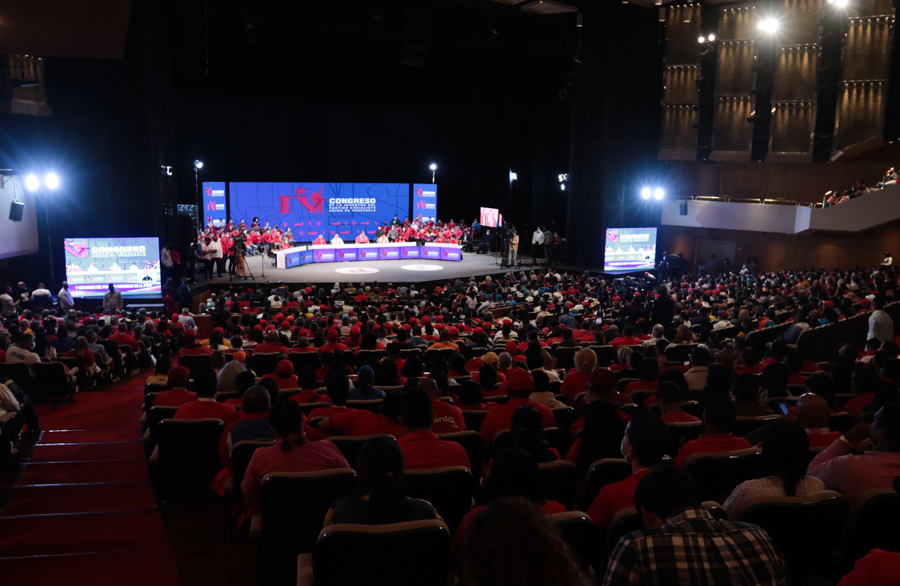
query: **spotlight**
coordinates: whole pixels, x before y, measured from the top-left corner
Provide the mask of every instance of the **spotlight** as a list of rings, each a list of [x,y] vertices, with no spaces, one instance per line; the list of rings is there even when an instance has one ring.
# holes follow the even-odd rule
[[[558,181],[561,183],[563,183],[567,181],[568,179],[568,174],[559,174],[558,177]]]
[[[429,167],[430,170],[435,171],[436,171],[437,167],[438,166],[434,163],[432,163]]]
[[[759,22],[757,26],[761,32],[769,34],[773,34],[777,32],[779,28],[779,23],[776,19],[772,18],[765,18]]]
[[[702,36],[701,35],[698,39],[698,43],[702,44],[706,42],[707,41],[706,37]]]
[[[664,198],[664,190],[661,188],[656,188],[653,193],[653,196],[655,200],[660,201]]]
[[[518,177],[516,172],[512,171],[510,171],[509,174],[509,180],[512,181],[517,181]]]
[[[565,191],[566,187],[566,185],[565,183],[561,183],[560,185],[560,189],[563,191]]]
[[[25,179],[25,184],[26,188],[30,191],[35,191],[40,187],[40,182],[37,176],[33,174],[28,174]]]
[[[708,35],[707,40],[710,42],[714,42],[716,39],[716,35],[712,33]]]
[[[198,170],[203,168],[204,163],[198,159],[194,161],[194,168]]]
[[[849,4],[849,0],[828,0],[828,4],[832,4],[838,8],[846,8]]]
[[[45,176],[45,185],[51,190],[55,190],[59,185],[59,178],[55,173],[51,172]]]
[[[644,187],[641,191],[641,197],[646,200],[650,199],[652,194],[652,190],[648,187]]]

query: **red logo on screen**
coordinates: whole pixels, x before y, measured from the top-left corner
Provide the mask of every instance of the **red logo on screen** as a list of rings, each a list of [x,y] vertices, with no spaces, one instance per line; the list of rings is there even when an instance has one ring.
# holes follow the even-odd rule
[[[89,247],[85,246],[84,241],[79,243],[71,242],[68,240],[64,240],[64,247],[65,251],[74,256],[78,258],[87,258],[89,251]]]
[[[212,197],[212,190],[210,186],[208,186],[204,189],[206,189],[206,193],[208,197]]]
[[[342,251],[339,252],[339,257],[342,258],[344,258],[344,252]]]
[[[307,190],[300,187],[296,188],[294,196],[277,196],[280,201],[280,206],[279,213],[285,214],[290,213],[291,199],[297,199],[309,213],[324,213],[324,204],[325,200],[322,194],[324,190],[324,186],[317,192],[312,192],[311,196],[304,195]]]
[[[444,257],[448,257],[449,254],[448,251],[444,250],[442,252]]]
[[[316,258],[321,259],[322,257],[320,252],[316,252]]]

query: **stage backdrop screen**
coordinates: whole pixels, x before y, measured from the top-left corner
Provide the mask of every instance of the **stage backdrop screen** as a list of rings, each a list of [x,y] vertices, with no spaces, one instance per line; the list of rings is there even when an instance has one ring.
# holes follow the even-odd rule
[[[155,237],[133,237],[131,238],[64,238],[64,244],[66,263],[66,277],[73,297],[102,297],[108,290],[108,284],[112,283],[125,296],[159,296],[161,289],[159,240]]]
[[[204,210],[202,222],[204,227],[211,218],[215,226],[222,227],[227,223],[226,209],[225,182],[202,182],[203,198],[203,210]]]
[[[343,240],[354,240],[360,231],[365,231],[370,239],[374,239],[376,222],[383,224],[390,221],[396,215],[401,222],[409,215],[409,184],[381,183],[336,183],[314,182],[291,183],[263,182],[230,182],[229,187],[230,216],[238,223],[243,219],[249,227],[254,217],[259,217],[261,225],[279,226],[284,229],[290,228],[295,241],[313,241],[319,233],[329,240],[338,232]]]
[[[657,234],[657,228],[608,228],[606,231],[604,265],[604,272],[627,272],[652,270],[655,266]]]
[[[437,201],[437,184],[414,184],[413,201],[413,216],[421,216],[422,221],[436,221],[437,217],[436,211]]]
[[[480,210],[480,222],[483,227],[498,227],[500,215],[498,209],[481,207]]]

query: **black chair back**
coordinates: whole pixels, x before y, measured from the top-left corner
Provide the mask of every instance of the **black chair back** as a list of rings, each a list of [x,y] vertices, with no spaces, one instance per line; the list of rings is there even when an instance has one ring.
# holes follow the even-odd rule
[[[351,468],[356,468],[359,452],[363,444],[369,439],[376,436],[331,436],[326,439],[332,442],[341,451]]]
[[[585,513],[579,511],[551,514],[551,519],[557,526],[563,539],[577,559],[583,571],[587,573],[591,565],[596,565],[599,560],[603,536],[602,532]]]
[[[467,430],[480,431],[481,428],[488,411],[463,410],[463,415]]]
[[[631,475],[632,471],[631,465],[624,459],[610,458],[604,458],[597,460],[591,464],[586,478],[582,503],[583,510],[587,510],[594,501],[602,488],[606,485],[621,481]]]
[[[224,422],[218,419],[183,420],[167,419],[159,423],[156,431],[159,453],[158,493],[161,502],[193,502],[219,499],[218,495],[210,488],[210,484],[222,467],[219,455],[219,443],[224,427]]]
[[[734,489],[737,485],[745,481],[762,477],[762,459],[758,447],[731,452],[715,453],[697,453],[688,457],[684,464],[685,470],[696,480],[701,492],[701,499],[722,502]]]
[[[282,354],[278,353],[254,353],[251,362],[251,370],[259,377],[275,372],[277,364]]]
[[[540,477],[540,494],[542,498],[558,502],[571,511],[574,505],[578,472],[577,466],[572,462],[564,460],[549,462],[539,463]]]
[[[469,458],[470,468],[473,474],[477,478],[481,478],[484,461],[484,442],[482,436],[477,431],[467,430],[467,431],[444,434],[438,434],[439,438],[446,441],[452,441],[461,444],[465,449]]]
[[[468,468],[460,467],[450,467],[432,470],[408,470],[404,472],[404,478],[407,483],[409,496],[425,500],[432,504],[444,520],[451,534],[455,534],[463,517],[471,510],[473,502],[480,494],[480,486]]]
[[[7,378],[12,379],[23,392],[30,395],[33,387],[33,376],[28,366],[23,363],[0,363],[0,378]]]
[[[299,372],[300,369],[305,366],[315,370],[321,368],[321,361],[317,352],[293,352],[288,354],[288,357],[294,365],[294,370]]]
[[[178,360],[180,366],[183,366],[190,371],[190,377],[193,378],[202,369],[204,369],[210,365],[211,356],[206,354],[200,354],[198,355],[182,355]]]
[[[869,552],[873,547],[892,552],[900,552],[900,534],[897,530],[897,525],[900,521],[900,494],[891,489],[875,489],[861,494],[856,514],[851,520],[844,550],[844,560],[849,566]]]
[[[243,502],[243,495],[241,487],[246,471],[253,453],[259,448],[274,445],[274,440],[244,440],[235,443],[232,447],[230,455],[230,461],[232,469],[233,490],[232,495],[233,500],[238,503]]]
[[[55,404],[64,399],[74,402],[75,384],[68,381],[64,364],[57,362],[42,363],[33,364],[34,376],[31,395],[37,401],[51,401]]]

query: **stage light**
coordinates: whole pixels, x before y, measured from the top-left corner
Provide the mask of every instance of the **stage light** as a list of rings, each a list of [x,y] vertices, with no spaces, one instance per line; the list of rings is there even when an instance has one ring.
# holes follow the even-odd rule
[[[660,201],[664,198],[664,190],[661,188],[656,188],[653,193],[653,196],[655,200]]]
[[[561,183],[560,185],[560,189],[563,191],[565,191],[566,187],[566,185],[565,183]]]
[[[641,191],[641,197],[646,200],[650,199],[652,194],[652,190],[648,187],[644,187]]]
[[[838,8],[846,8],[849,4],[849,0],[828,0],[828,3],[834,5]]]
[[[438,166],[434,163],[432,163],[429,167],[430,170],[435,171],[436,171],[437,167]]]
[[[30,191],[35,191],[40,187],[40,182],[37,176],[33,174],[28,174],[25,179],[25,187]]]
[[[203,162],[198,159],[194,161],[194,168],[198,170],[203,168]]]
[[[706,37],[702,36],[701,35],[698,39],[698,43],[702,44],[706,42]]]
[[[518,177],[516,172],[512,171],[510,171],[509,174],[509,179],[512,183],[512,181],[517,181]]]
[[[712,33],[708,35],[707,40],[710,42],[714,42],[716,39],[716,35]]]
[[[777,32],[779,28],[779,23],[776,19],[772,18],[765,18],[760,20],[758,24],[758,28],[761,32],[769,34],[773,34]]]
[[[59,186],[59,177],[55,173],[51,172],[45,176],[45,184],[49,189],[54,190]]]

